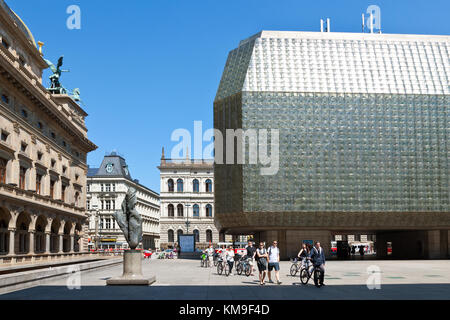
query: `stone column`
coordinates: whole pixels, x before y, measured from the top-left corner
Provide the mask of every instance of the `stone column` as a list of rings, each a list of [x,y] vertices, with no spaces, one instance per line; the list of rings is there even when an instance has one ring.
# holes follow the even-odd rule
[[[71,234],[70,237],[70,249],[69,251],[70,253],[74,253],[74,234]]]
[[[50,248],[51,236],[51,232],[47,232],[46,230],[45,235],[45,252],[46,254],[50,254]]]
[[[9,250],[8,255],[10,256],[14,256],[15,254],[15,232],[16,230],[11,228],[10,230],[9,228],[9,237],[10,235],[9,242]]]
[[[287,243],[286,230],[278,230],[277,235],[278,245],[280,252],[280,259],[284,259],[287,258]]]
[[[28,254],[32,255],[33,254],[35,253],[35,230],[30,230],[29,233],[29,247]]]
[[[58,253],[63,253],[63,233],[59,233],[59,249]]]

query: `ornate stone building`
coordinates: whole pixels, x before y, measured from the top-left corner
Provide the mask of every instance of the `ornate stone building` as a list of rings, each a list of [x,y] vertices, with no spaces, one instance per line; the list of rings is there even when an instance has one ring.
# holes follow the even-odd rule
[[[84,121],[87,114],[69,95],[50,94],[42,84],[42,71],[48,67],[37,47],[33,36],[21,19],[1,0],[0,5],[0,195],[0,263],[29,262],[71,255],[82,250],[82,227],[85,220],[85,190],[87,169],[86,160],[87,153],[97,148],[87,137],[87,129]]]
[[[241,129],[250,135],[250,130],[279,131],[269,143],[278,153],[276,168],[271,176],[260,173],[269,165],[257,164],[220,164],[230,156],[225,151],[235,149],[216,140],[216,150],[223,149],[223,159],[215,163],[215,192],[216,224],[220,231],[237,234],[254,233],[256,239],[268,241],[278,239],[283,258],[294,256],[303,241],[321,241],[328,254],[331,241],[342,235],[357,236],[361,240],[373,234],[378,257],[421,258],[444,258],[450,256],[450,194],[449,175],[450,37],[441,35],[416,35],[319,32],[263,31],[242,41],[229,54],[214,103],[214,127],[225,135],[226,129]]]
[[[110,155],[105,156],[99,168],[90,168],[88,171],[87,194],[87,210],[89,217],[89,223],[88,232],[90,249],[94,249],[96,240],[99,249],[110,249],[127,248],[128,246],[122,231],[113,216],[114,211],[121,209],[121,205],[129,188],[132,187],[137,190],[137,200],[136,209],[142,217],[143,235],[142,248],[146,249],[150,248],[154,249],[159,247],[159,194],[140,184],[138,180],[132,178],[125,159],[113,151]]]
[[[180,159],[176,160],[172,159],[166,159],[163,151],[160,165],[158,168],[160,171],[160,180],[161,216],[160,220],[161,230],[161,248],[163,249],[174,246],[177,242],[177,238],[179,234],[196,234],[196,248],[204,248],[210,243],[216,244],[219,240],[219,234],[214,223],[214,192],[213,161],[205,160]]]

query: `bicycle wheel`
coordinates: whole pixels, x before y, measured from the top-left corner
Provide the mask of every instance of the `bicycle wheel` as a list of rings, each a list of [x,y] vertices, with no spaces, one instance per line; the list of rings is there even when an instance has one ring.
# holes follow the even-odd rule
[[[295,276],[296,275],[298,271],[298,268],[297,263],[296,265],[295,263],[291,265],[290,272],[291,276]]]
[[[223,263],[218,263],[217,266],[217,273],[220,275],[222,275],[223,269]]]
[[[236,271],[238,275],[241,275],[243,270],[242,263],[241,265],[240,263],[236,265]]]
[[[217,259],[214,259],[213,262],[214,266],[216,267],[218,263]]]
[[[300,271],[300,280],[303,285],[306,285],[308,282],[310,277],[308,273],[307,269],[303,268]]]
[[[226,276],[228,277],[230,273],[230,268],[228,264],[229,263],[226,263],[224,269],[225,273],[225,277]]]
[[[245,267],[245,274],[247,277],[251,275],[251,266],[247,264]]]

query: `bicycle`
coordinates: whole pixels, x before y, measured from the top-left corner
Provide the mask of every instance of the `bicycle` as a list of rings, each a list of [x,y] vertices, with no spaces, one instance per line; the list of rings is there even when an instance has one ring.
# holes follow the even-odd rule
[[[244,273],[247,277],[251,275],[251,267],[249,263],[248,258],[243,258],[236,263],[236,271],[238,275],[241,275],[243,271]]]
[[[225,266],[223,259],[220,257],[218,257],[217,260],[217,272],[219,275],[223,275],[222,274],[224,270]]]
[[[201,267],[207,267],[208,265],[207,257],[205,253],[204,252],[201,256]]]
[[[213,261],[214,267],[216,267],[218,263],[219,254],[217,253],[216,252],[213,256]]]
[[[292,264],[290,268],[290,274],[291,276],[295,276],[301,269],[301,263],[299,266],[299,262],[300,262],[298,258],[294,258],[292,259],[291,260]]]
[[[300,273],[300,279],[302,284],[305,285],[308,283],[309,279],[313,276],[314,283],[316,287],[320,287],[319,280],[322,273],[322,271],[320,268],[320,266],[316,266],[312,264],[308,266],[306,263],[306,267],[302,266]]]

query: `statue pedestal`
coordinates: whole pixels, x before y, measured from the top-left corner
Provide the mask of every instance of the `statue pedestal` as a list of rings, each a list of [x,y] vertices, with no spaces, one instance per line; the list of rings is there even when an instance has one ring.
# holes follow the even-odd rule
[[[156,277],[144,278],[142,271],[142,253],[137,250],[128,250],[124,252],[123,275],[120,277],[111,278],[107,280],[107,285],[150,285],[156,281]]]

